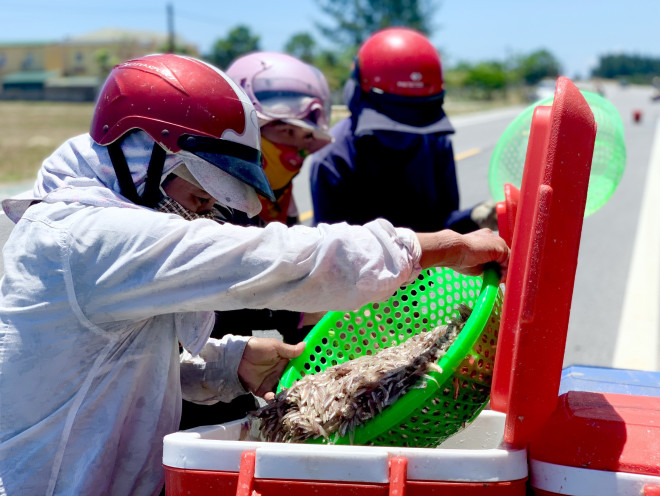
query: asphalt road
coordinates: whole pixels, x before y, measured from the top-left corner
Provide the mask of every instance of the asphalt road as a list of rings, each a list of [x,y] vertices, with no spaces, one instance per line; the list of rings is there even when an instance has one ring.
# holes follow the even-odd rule
[[[627,152],[626,172],[616,192],[605,206],[584,221],[564,364],[575,364],[650,370],[660,370],[660,331],[658,322],[660,269],[660,221],[655,199],[660,192],[660,147],[660,132],[656,138],[657,123],[660,118],[660,102],[651,102],[651,88],[609,86],[605,86],[605,95],[618,109],[623,119]],[[506,127],[524,107],[453,117],[452,121],[457,131],[453,139],[457,165],[462,207],[467,207],[490,197],[487,180],[490,157],[497,141]],[[310,219],[311,203],[307,170],[295,179],[294,192],[303,218]],[[0,243],[4,243],[13,225],[4,215],[0,215]],[[640,123],[633,122],[633,112],[636,108],[643,112]],[[539,350],[539,360],[543,359],[542,350]],[[16,192],[6,190],[4,196]],[[653,153],[654,142],[658,151]]]

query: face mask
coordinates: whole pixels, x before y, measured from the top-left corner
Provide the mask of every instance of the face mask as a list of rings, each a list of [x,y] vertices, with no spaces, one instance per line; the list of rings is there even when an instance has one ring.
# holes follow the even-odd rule
[[[290,184],[293,179],[299,172],[305,158],[308,154],[308,151],[287,145],[278,144],[262,138],[261,143],[261,149],[263,156],[264,171],[274,191],[281,190]]]
[[[213,219],[214,216],[212,211],[201,214],[188,210],[175,200],[168,196],[164,196],[156,206],[156,210],[160,212],[169,213],[178,215],[186,220],[193,220],[203,218]]]

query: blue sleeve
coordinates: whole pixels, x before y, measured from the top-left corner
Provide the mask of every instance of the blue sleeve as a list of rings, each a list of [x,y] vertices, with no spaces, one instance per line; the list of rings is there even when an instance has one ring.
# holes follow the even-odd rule
[[[472,211],[472,208],[462,210],[457,210],[451,213],[445,224],[445,228],[450,229],[462,234],[478,230],[477,224],[472,220],[470,215]]]
[[[314,225],[321,223],[333,223],[345,221],[351,223],[351,202],[349,201],[353,194],[352,189],[353,160],[354,156],[350,150],[350,136],[344,132],[345,124],[351,124],[348,120],[339,123],[333,130],[335,141],[314,154],[311,159],[310,182],[314,213]]]
[[[335,167],[337,162],[329,162],[327,159],[322,162],[316,162],[313,167],[310,175],[314,215],[314,225],[321,223],[332,223],[342,221],[348,219],[348,212],[344,211],[348,208],[348,203],[342,199],[347,197],[345,182],[342,175],[337,174]]]
[[[452,142],[446,135],[441,141],[442,145],[438,162],[446,165],[444,175],[440,174],[435,178],[442,183],[437,185],[437,192],[445,191],[444,196],[445,201],[451,201],[450,198],[453,198],[453,205],[447,216],[443,227],[464,234],[478,229],[477,225],[471,218],[472,208],[461,210],[458,209],[459,203],[459,195],[455,161]]]

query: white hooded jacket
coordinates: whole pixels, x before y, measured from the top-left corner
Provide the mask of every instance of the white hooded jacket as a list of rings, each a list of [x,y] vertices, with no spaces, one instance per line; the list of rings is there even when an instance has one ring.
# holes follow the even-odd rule
[[[191,221],[132,204],[121,195],[106,149],[95,144],[88,134],[66,141],[42,166],[31,198],[2,202],[6,212],[17,223],[3,250],[5,271],[0,287],[0,495],[76,494],[157,495],[164,479],[162,464],[162,437],[178,428],[181,404],[179,342],[192,355],[200,354],[211,333],[215,310],[266,308],[314,312],[324,310],[351,310],[371,301],[383,300],[419,274],[420,249],[414,233],[378,220],[364,227],[344,224],[289,228],[276,223],[263,228],[233,226],[203,219]],[[228,336],[220,342],[213,340],[202,355],[214,362],[199,368],[199,357],[190,369],[212,390],[213,401],[229,399],[244,392],[236,374],[246,340]],[[144,132],[131,133],[122,146],[139,193],[143,190],[144,173],[153,142]],[[163,178],[181,162],[179,156],[167,155]],[[182,381],[191,386],[190,397],[199,397],[190,375]]]

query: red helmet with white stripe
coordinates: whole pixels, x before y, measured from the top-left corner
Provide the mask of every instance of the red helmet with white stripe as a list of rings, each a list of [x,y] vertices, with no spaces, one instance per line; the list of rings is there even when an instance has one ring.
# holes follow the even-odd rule
[[[122,156],[117,157],[118,141],[130,131],[140,129],[149,134],[156,142],[165,152],[178,153],[184,150],[198,156],[214,167],[219,168],[251,186],[263,196],[272,197],[272,190],[262,168],[259,129],[255,109],[243,91],[220,70],[202,61],[189,57],[171,54],[160,54],[141,57],[117,65],[111,72],[100,93],[92,120],[90,135],[97,144],[108,146],[120,182]],[[122,192],[131,187],[124,182]]]

